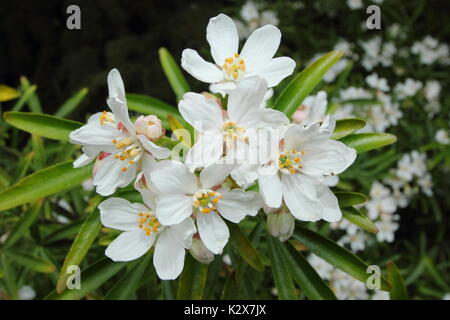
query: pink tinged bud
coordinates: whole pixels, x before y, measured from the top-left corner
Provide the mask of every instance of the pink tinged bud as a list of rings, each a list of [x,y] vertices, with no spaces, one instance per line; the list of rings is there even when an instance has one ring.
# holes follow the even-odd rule
[[[267,225],[268,231],[272,236],[276,237],[283,242],[289,239],[293,232],[295,227],[295,220],[291,213],[284,210],[281,210],[280,212],[267,214]]]
[[[204,264],[208,264],[214,260],[214,254],[207,248],[206,247],[203,242],[199,237],[194,235],[191,248],[189,250],[191,254],[195,259]]]
[[[145,135],[148,139],[153,140],[154,140],[160,137],[164,134],[164,130],[162,127],[161,120],[157,117],[153,115],[149,115],[147,116],[141,116],[136,119],[135,124],[136,133],[139,134]]]

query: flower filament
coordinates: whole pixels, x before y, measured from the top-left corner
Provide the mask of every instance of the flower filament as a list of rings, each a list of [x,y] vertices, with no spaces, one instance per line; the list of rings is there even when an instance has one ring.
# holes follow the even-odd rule
[[[223,198],[220,194],[214,191],[210,190],[203,190],[195,193],[193,197],[194,201],[193,202],[193,206],[199,210],[202,213],[206,214],[216,210],[216,206],[219,201],[219,200]]]
[[[114,116],[111,112],[103,111],[101,115],[99,121],[101,126],[102,125],[111,124],[115,124],[115,121]]]
[[[237,53],[232,57],[228,57],[230,58],[225,59],[225,63],[223,64],[222,68],[224,72],[225,76],[228,80],[239,80],[242,74],[246,71],[246,67],[244,59],[240,58],[239,54]]]
[[[139,161],[143,153],[143,149],[141,145],[135,137],[124,137],[112,140],[112,143],[115,144],[115,148],[119,150],[114,156],[114,159],[118,159],[121,161],[127,161],[122,169],[123,172],[127,171],[128,167],[134,164]]]
[[[238,127],[236,123],[231,121],[227,121],[229,122],[226,122],[223,128],[225,137],[228,140],[233,140],[242,139],[240,140],[246,141],[248,137],[247,137],[243,134],[247,131],[244,128]]]
[[[302,167],[301,160],[300,156],[304,154],[304,152],[302,151],[292,150],[285,153],[280,154],[279,158],[279,162],[278,164],[281,171],[288,174],[295,174],[299,172]]]
[[[139,228],[143,229],[143,230],[147,236],[149,236],[153,233],[157,233],[158,232],[160,227],[160,223],[152,212],[139,212],[139,219],[138,217]]]

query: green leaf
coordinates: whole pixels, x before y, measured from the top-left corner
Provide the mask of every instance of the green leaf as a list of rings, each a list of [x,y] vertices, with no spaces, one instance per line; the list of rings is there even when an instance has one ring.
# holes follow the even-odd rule
[[[12,100],[20,96],[20,92],[17,90],[8,86],[1,84],[0,85],[0,102],[3,102],[7,101]]]
[[[108,258],[104,258],[93,265],[89,266],[86,270],[81,271],[81,288],[79,289],[66,290],[60,294],[57,294],[55,291],[45,298],[48,300],[78,300],[84,297],[88,294],[94,291],[98,288],[109,279],[116,274],[123,268],[124,268],[127,262],[114,262]]]
[[[155,98],[144,95],[138,94],[128,93],[126,96],[129,109],[146,115],[155,115],[161,120],[163,125],[167,129],[171,129],[167,120],[168,115],[173,115],[181,124],[185,125],[186,123],[179,112],[178,109],[162,101]]]
[[[251,267],[260,272],[264,271],[264,265],[258,252],[253,246],[245,234],[241,230],[237,224],[227,222],[227,225],[230,231],[230,239],[232,244],[236,248],[240,255]]]
[[[331,51],[320,58],[311,64],[304,70],[296,75],[284,89],[275,101],[275,109],[285,113],[290,118],[301,104],[305,98],[309,95],[325,74],[343,55],[343,51]]]
[[[164,300],[175,300],[176,296],[176,281],[174,280],[161,280],[161,285],[162,295]]]
[[[65,117],[72,113],[84,99],[88,93],[88,88],[82,88],[82,89],[62,104],[58,110],[56,111],[55,116],[60,117]]]
[[[372,220],[371,220],[360,210],[353,207],[349,207],[342,210],[343,216],[346,219],[352,223],[365,230],[372,233],[377,233],[378,229]]]
[[[292,245],[286,244],[287,245],[280,245],[282,258],[287,262],[291,276],[297,282],[305,296],[312,300],[336,300],[336,296],[330,288],[303,256],[301,253],[296,250]]]
[[[44,238],[43,243],[45,245],[47,245],[53,243],[57,241],[68,239],[75,237],[78,233],[82,226],[84,221],[77,221],[66,225],[65,225],[61,227],[54,231]]]
[[[336,127],[331,137],[332,139],[336,139],[337,140],[342,138],[364,127],[366,123],[365,121],[361,119],[351,118],[349,119],[341,119],[336,121]]]
[[[295,288],[289,270],[290,267],[282,254],[282,245],[279,240],[273,237],[268,234],[266,237],[268,246],[269,256],[271,263],[272,272],[276,287],[278,291],[278,298],[281,300],[296,300]]]
[[[292,237],[299,241],[307,247],[310,251],[341,270],[345,272],[354,278],[365,283],[370,275],[367,271],[368,266],[365,262],[348,250],[338,245],[334,242],[317,233],[298,225],[297,225]],[[381,277],[381,289],[385,291],[390,291],[390,285],[384,277]]]
[[[27,103],[29,107],[32,112],[41,113],[42,113],[42,108],[38,97],[36,93],[33,91],[27,100]],[[30,82],[28,80],[24,75],[20,79],[22,90],[22,91],[26,92],[31,86]]]
[[[12,251],[6,251],[5,254],[14,261],[19,264],[23,266],[28,268],[28,269],[43,273],[51,273],[56,271],[56,268],[54,264],[42,258],[34,256],[30,254],[16,250]]]
[[[178,284],[177,300],[202,300],[208,271],[208,265],[200,263],[189,254],[186,257],[184,267],[179,279]]]
[[[136,291],[139,287],[140,282],[151,260],[152,254],[146,254],[142,258],[135,262],[134,266],[128,270],[108,292],[104,297],[105,300],[126,300],[130,298]]]
[[[19,240],[36,220],[38,217],[41,210],[42,202],[43,204],[43,199],[41,199],[31,204],[27,211],[23,213],[22,217],[19,220],[14,226],[10,233],[10,234],[4,244],[4,247],[7,248],[11,246]]]
[[[16,103],[11,110],[14,111],[20,111],[28,100],[30,98],[37,88],[37,87],[35,84],[24,91],[20,98]]]
[[[225,282],[224,288],[221,295],[221,300],[229,300],[236,299],[236,297],[239,297],[239,286],[236,280],[236,272],[233,270],[234,271],[230,272]]]
[[[355,192],[341,191],[334,193],[338,200],[340,208],[344,208],[351,207],[355,205],[363,204],[367,201],[367,197],[363,194]]]
[[[59,118],[51,115],[34,113],[20,112],[5,112],[4,117],[5,121],[15,127],[30,133],[46,138],[58,140],[69,140],[69,134],[83,125],[82,123],[70,120]]]
[[[102,226],[98,209],[96,208],[102,197],[98,197],[93,200],[95,203],[95,208],[86,219],[81,228],[78,234],[73,242],[65,259],[59,275],[56,290],[59,293],[63,292],[66,286],[67,279],[70,275],[67,271],[68,267],[72,265],[79,265],[89,250],[97,236]]]
[[[159,57],[161,65],[166,76],[169,82],[172,89],[177,97],[177,101],[181,100],[184,93],[189,92],[190,90],[189,86],[186,80],[183,75],[181,70],[175,61],[173,57],[165,47],[159,49]]]
[[[388,278],[390,283],[392,287],[392,289],[390,292],[390,300],[407,300],[408,296],[406,288],[402,277],[399,271],[394,262],[390,261],[392,262],[388,262]]]
[[[394,143],[398,140],[395,135],[384,133],[355,133],[357,134],[352,134],[345,137],[340,140],[340,141],[353,148],[359,153],[362,153],[370,150],[380,148]]]
[[[40,136],[32,135],[31,143],[32,145],[33,151],[35,155],[33,161],[34,165],[33,169],[38,170],[39,170],[45,167],[46,163],[46,154],[44,144],[41,137]]]
[[[73,187],[81,183],[92,175],[92,170],[93,164],[80,168],[73,168],[72,161],[70,161],[57,164],[36,172],[22,179],[16,184],[0,191],[0,211],[6,210],[47,196]]]

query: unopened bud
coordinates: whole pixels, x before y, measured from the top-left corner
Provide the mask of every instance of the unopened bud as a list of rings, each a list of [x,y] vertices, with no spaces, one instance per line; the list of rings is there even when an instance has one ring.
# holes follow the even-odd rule
[[[267,213],[267,223],[268,231],[272,236],[276,237],[283,242],[290,238],[294,230],[295,226],[295,220],[291,213],[285,210],[281,210],[274,213]]]
[[[203,242],[199,237],[197,233],[196,235],[194,235],[191,248],[189,250],[191,254],[195,259],[204,264],[208,264],[214,260],[214,255],[204,244]]]
[[[149,115],[147,116],[141,116],[136,119],[135,124],[136,133],[139,134],[145,135],[148,139],[153,140],[154,140],[160,137],[164,134],[164,130],[162,127],[161,121],[157,116],[153,115]]]

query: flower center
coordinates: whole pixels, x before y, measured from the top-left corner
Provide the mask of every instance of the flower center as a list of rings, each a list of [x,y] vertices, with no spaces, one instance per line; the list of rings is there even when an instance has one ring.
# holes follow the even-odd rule
[[[153,233],[157,233],[159,231],[160,227],[160,223],[152,212],[139,212],[139,219],[138,217],[139,228],[143,229],[143,230],[147,236],[149,236]]]
[[[224,73],[227,80],[239,80],[242,75],[246,70],[246,67],[244,59],[240,58],[239,54],[237,53],[232,57],[230,57],[226,59],[225,58],[225,62],[222,67]]]
[[[292,150],[285,153],[280,154],[279,159],[279,166],[280,170],[284,173],[290,174],[294,174],[298,173],[301,168],[303,167],[301,163],[301,158],[299,157],[305,153],[302,151]]]
[[[135,137],[123,137],[116,139],[112,140],[113,144],[115,144],[115,148],[119,150],[114,156],[115,159],[119,159],[120,161],[124,161],[125,163],[124,167],[121,168],[123,172],[127,171],[128,167],[134,164],[139,161],[143,153],[143,149],[141,145]]]
[[[248,137],[244,135],[246,131],[244,128],[238,127],[236,123],[231,121],[228,121],[224,126],[223,128],[225,137],[227,140],[235,140],[240,139],[244,141],[248,138]]]
[[[100,117],[99,121],[100,125],[112,124],[116,124],[115,123],[114,115],[111,112],[103,111],[101,116]]]
[[[220,194],[214,191],[210,190],[203,190],[196,192],[193,196],[193,206],[203,213],[206,214],[216,210],[216,205],[219,201],[219,200],[223,198]]]

